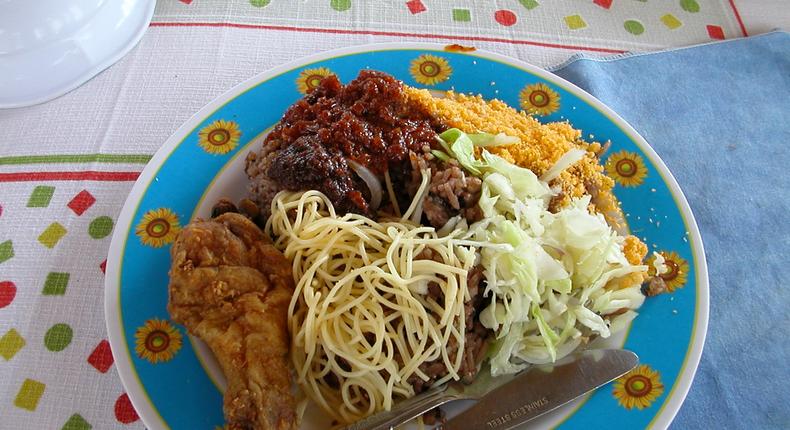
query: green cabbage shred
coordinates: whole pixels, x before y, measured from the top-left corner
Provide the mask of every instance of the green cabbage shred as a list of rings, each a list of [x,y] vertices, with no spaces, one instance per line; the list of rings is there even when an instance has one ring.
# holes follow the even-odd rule
[[[482,324],[495,332],[495,340],[488,352],[491,373],[495,375],[517,372],[531,364],[552,362],[570,353],[586,339],[593,337],[609,337],[615,325],[621,328],[627,325],[644,299],[638,283],[613,291],[606,288],[607,283],[633,273],[647,271],[647,266],[629,264],[622,251],[623,238],[608,225],[603,216],[589,211],[590,196],[574,199],[570,205],[552,214],[547,208],[553,193],[550,187],[530,170],[515,165],[487,151],[486,147],[518,142],[509,136],[484,133],[468,134],[454,128],[441,133],[439,141],[444,151],[431,151],[441,160],[452,158],[468,173],[481,179],[482,185],[479,203],[484,219],[468,226],[460,221],[452,228],[464,230],[461,238],[479,243],[480,262],[486,278],[484,301],[489,304],[481,311],[479,318]],[[482,147],[480,158],[476,157],[475,147]],[[513,252],[500,252],[504,245]],[[625,308],[626,313],[611,314]]]

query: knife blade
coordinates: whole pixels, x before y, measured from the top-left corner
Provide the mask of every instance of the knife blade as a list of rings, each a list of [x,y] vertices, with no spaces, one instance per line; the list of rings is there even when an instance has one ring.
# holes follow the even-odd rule
[[[588,350],[579,354],[575,360],[547,365],[534,366],[507,383],[494,389],[472,406],[439,427],[443,430],[508,430],[555,409],[625,374],[638,365],[638,357],[632,352],[624,350]]]

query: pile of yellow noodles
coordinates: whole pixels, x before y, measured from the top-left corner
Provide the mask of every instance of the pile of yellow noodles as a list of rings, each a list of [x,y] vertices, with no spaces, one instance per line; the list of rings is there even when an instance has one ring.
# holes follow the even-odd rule
[[[440,238],[433,228],[416,225],[404,219],[376,222],[355,213],[338,217],[327,197],[315,190],[302,193],[281,192],[275,198],[266,229],[276,240],[275,244],[293,263],[293,278],[298,281],[289,309],[289,327],[292,337],[291,353],[299,384],[309,397],[341,423],[350,423],[377,411],[390,409],[396,399],[415,395],[409,379],[414,376],[427,380],[419,365],[440,359],[450,372],[436,384],[459,378],[465,332],[464,301],[468,299],[467,272],[475,263],[475,249],[452,235]],[[444,303],[438,303],[425,292],[433,282],[443,290]],[[421,256],[427,248],[432,251],[430,260]]]

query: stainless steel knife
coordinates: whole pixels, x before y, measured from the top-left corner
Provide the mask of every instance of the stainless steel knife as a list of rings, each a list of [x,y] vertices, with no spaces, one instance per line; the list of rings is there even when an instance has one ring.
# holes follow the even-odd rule
[[[445,430],[505,430],[512,429],[528,421],[553,410],[623,375],[638,365],[638,357],[632,352],[624,350],[589,350],[582,353],[573,361],[556,364],[552,366],[536,366],[518,376],[511,381],[494,389],[469,408],[446,422],[441,428]]]
[[[432,389],[418,396],[401,402],[392,410],[379,413],[350,425],[346,430],[389,430],[435,407],[454,400],[479,399],[477,403],[444,424],[441,428],[445,430],[507,430],[555,409],[623,375],[638,365],[638,357],[632,352],[624,350],[588,350],[570,356],[551,365],[535,365],[517,375],[491,377],[488,368],[482,369],[474,383],[467,385],[456,382]]]

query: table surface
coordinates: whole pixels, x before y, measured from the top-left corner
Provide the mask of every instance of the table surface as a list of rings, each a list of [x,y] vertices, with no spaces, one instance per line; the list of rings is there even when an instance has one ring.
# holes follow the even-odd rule
[[[645,52],[763,33],[776,28],[790,29],[790,8],[785,1],[686,0],[673,2],[649,2],[608,0],[556,2],[529,0],[489,2],[444,2],[424,0],[367,3],[349,0],[291,2],[286,0],[168,0],[158,2],[153,21],[139,45],[120,61],[75,91],[43,105],[0,111],[0,264],[0,407],[0,428],[72,429],[143,428],[114,369],[104,322],[103,303],[104,267],[113,224],[132,185],[149,158],[180,125],[205,104],[243,80],[279,64],[321,51],[365,43],[411,41],[461,43],[519,58],[545,68],[560,63],[577,52],[605,56],[629,51]]]

